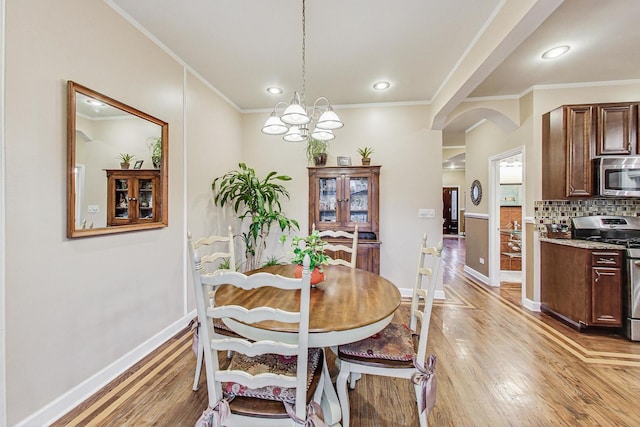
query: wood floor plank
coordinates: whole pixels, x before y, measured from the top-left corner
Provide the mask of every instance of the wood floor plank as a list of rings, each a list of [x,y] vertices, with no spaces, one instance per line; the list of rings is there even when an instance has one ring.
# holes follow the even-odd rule
[[[486,287],[464,273],[464,240],[446,239],[443,255],[445,300],[434,303],[427,353],[437,355],[438,394],[436,406],[429,420],[431,426],[640,426],[640,344],[611,333],[579,333],[545,314],[531,312],[521,306],[519,284],[505,283],[499,288]],[[78,425],[138,426],[192,426],[205,408],[207,400],[206,382],[203,375],[198,392],[191,391],[195,360],[189,344],[190,334],[185,330],[105,388],[56,422],[53,426]],[[411,384],[406,380],[382,378],[365,375],[349,393],[352,427],[383,427],[418,426],[417,409]],[[332,353],[326,352],[332,376],[337,374]],[[406,316],[408,307],[404,304],[396,316]]]

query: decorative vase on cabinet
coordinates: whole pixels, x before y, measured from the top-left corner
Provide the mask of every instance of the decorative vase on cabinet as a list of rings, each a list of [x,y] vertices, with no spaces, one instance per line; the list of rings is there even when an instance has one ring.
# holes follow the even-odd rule
[[[366,166],[309,167],[309,234],[315,226],[315,230],[340,230],[351,232],[358,226],[358,245],[356,267],[379,274],[379,252],[381,243],[379,239],[379,178],[381,166]]]

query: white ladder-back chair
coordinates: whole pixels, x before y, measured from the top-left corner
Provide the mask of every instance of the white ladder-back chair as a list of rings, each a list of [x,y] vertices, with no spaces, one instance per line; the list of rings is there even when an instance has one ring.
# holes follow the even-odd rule
[[[421,245],[416,278],[412,298],[409,325],[404,325],[392,322],[379,333],[355,343],[339,346],[338,355],[340,369],[336,385],[342,411],[342,427],[349,427],[349,400],[347,386],[348,379],[352,390],[361,374],[367,374],[410,379],[414,382],[419,418],[421,427],[426,427],[429,410],[423,411],[426,390],[423,391],[423,387],[435,368],[435,357],[426,358],[427,341],[434,295],[441,262],[442,242],[436,247],[426,247],[426,234],[424,234]],[[431,394],[431,399],[435,399],[435,394]],[[420,377],[424,382],[419,381]]]
[[[229,226],[227,236],[222,236],[212,235],[198,239],[194,242],[190,232],[187,233],[187,237],[189,253],[192,265],[193,281],[207,282],[209,278],[226,269],[219,269],[221,263],[227,262],[231,270],[235,270],[236,263],[235,258],[235,250],[231,226]],[[203,341],[198,339],[197,358],[193,387],[193,391],[197,391],[202,367],[204,352]],[[224,335],[235,335],[219,321],[216,331]],[[213,298],[215,288],[208,297]],[[202,337],[200,328],[197,333]]]
[[[301,279],[288,278],[264,272],[247,276],[238,272],[223,272],[215,276],[207,283],[196,283],[196,299],[198,315],[203,333],[201,340],[205,341],[205,363],[208,392],[208,406],[197,425],[213,418],[219,421],[215,426],[288,426],[293,427],[306,422],[308,402],[310,417],[318,417],[324,382],[323,372],[324,354],[322,349],[308,349],[310,282],[309,259],[307,255]],[[216,287],[226,285],[248,290],[269,286],[292,291],[292,298],[299,296],[299,311],[289,312],[273,307],[260,306],[249,309],[235,305],[220,306],[207,297],[210,287]],[[217,337],[213,327],[213,319],[229,319],[250,324],[262,321],[274,321],[296,324],[299,329],[296,344],[281,342],[276,339],[252,341],[244,338]],[[219,351],[233,351],[228,369],[221,369],[217,355]],[[288,370],[281,367],[289,360]]]
[[[358,238],[358,226],[356,225],[353,233],[342,231],[327,230],[318,232],[321,238],[340,239],[344,239],[344,244],[341,242],[337,242],[334,240],[324,245],[324,252],[330,257],[327,264],[334,265],[342,265],[356,269]],[[335,257],[338,252],[341,252],[349,254],[349,261]],[[315,223],[312,228],[312,231],[315,231]]]

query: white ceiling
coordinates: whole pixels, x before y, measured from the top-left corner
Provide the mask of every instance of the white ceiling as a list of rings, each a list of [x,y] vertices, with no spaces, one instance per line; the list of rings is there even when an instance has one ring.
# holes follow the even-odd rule
[[[306,99],[312,100],[319,96],[327,96],[333,105],[400,102],[430,102],[500,7],[514,0],[306,0]],[[302,43],[302,0],[105,0],[159,41],[242,111],[272,108],[277,101],[288,101],[295,90],[302,90]],[[471,97],[520,95],[535,85],[563,84],[640,78],[640,5],[637,0],[565,0],[549,17],[482,81],[471,91]],[[571,44],[572,50],[557,61],[542,61],[539,56],[543,51],[558,44]],[[388,80],[393,85],[389,91],[373,91],[370,85],[379,80]],[[266,93],[267,86],[280,86],[285,94],[275,97]],[[464,129],[473,123],[463,123],[456,125]]]

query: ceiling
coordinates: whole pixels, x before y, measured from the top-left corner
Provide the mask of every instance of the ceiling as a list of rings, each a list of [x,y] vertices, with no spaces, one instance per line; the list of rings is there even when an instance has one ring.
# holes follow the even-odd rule
[[[432,101],[500,9],[510,2],[523,0],[306,0],[306,102],[325,95],[334,106],[376,103],[428,103]],[[302,0],[189,0],[105,0],[113,7],[166,47],[242,112],[272,108],[277,101],[289,101],[294,91],[302,91]],[[565,84],[640,78],[640,9],[636,0],[564,0],[538,28],[531,28],[479,81],[474,83],[468,96],[477,97],[521,95],[535,85]],[[541,60],[542,51],[559,44],[570,44],[572,48],[569,53],[555,60]],[[371,84],[380,80],[390,81],[392,87],[386,91],[374,91]],[[265,92],[268,86],[278,86],[284,90],[283,95],[273,96]],[[538,0],[552,11],[559,0]],[[474,123],[449,124],[458,129],[466,129]]]

